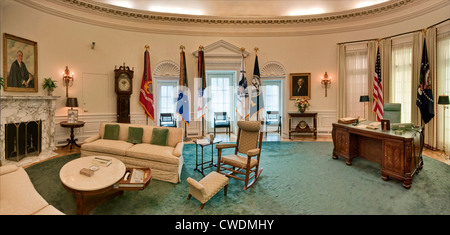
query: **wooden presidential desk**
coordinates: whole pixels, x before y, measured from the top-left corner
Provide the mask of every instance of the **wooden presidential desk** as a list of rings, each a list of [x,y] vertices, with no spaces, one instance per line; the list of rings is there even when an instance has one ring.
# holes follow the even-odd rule
[[[334,146],[333,153],[333,159],[340,157],[346,159],[346,165],[352,165],[352,158],[361,157],[370,161],[381,164],[381,174],[383,180],[389,180],[389,176],[403,181],[403,186],[408,189],[411,187],[413,177],[423,165],[422,155],[423,139],[423,134],[421,130],[406,131],[401,135],[395,134],[393,130],[383,131],[379,128],[374,131],[365,127],[371,122],[366,122],[355,126],[348,124],[333,123],[332,136]]]

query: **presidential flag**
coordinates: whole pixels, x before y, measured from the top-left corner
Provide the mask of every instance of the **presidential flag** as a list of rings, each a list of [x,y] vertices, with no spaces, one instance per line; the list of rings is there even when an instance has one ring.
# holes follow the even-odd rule
[[[197,114],[197,118],[200,119],[204,117],[207,109],[205,99],[205,94],[204,94],[206,87],[206,74],[205,67],[204,52],[201,48],[198,52],[198,80],[199,78],[198,87],[198,99]]]
[[[183,50],[180,53],[180,67],[181,65],[180,72],[179,90],[178,94],[176,111],[181,117],[183,122],[184,122],[189,125],[189,101],[188,84],[186,66],[185,54]]]
[[[152,84],[152,79],[150,63],[150,56],[148,51],[147,49],[144,53],[144,70],[143,75],[140,92],[140,96],[139,101],[145,111],[145,113],[153,122],[154,120],[154,102]]]
[[[380,122],[383,117],[383,93],[382,84],[381,73],[380,58],[379,47],[377,50],[377,56],[376,60],[374,76],[373,87],[373,112],[374,112],[376,116],[376,120]]]
[[[420,110],[422,118],[425,124],[429,122],[435,115],[434,110],[434,105],[430,75],[429,62],[428,60],[426,44],[426,40],[424,39],[422,56],[418,90],[416,104]]]
[[[262,92],[262,82],[260,78],[260,74],[258,61],[258,57],[256,54],[255,61],[254,70],[253,74],[252,83],[253,86],[251,90],[250,109],[250,118],[254,120],[259,111],[261,111],[264,107],[264,102]],[[257,115],[255,119],[258,119]]]
[[[241,65],[240,74],[240,78],[238,84],[237,96],[237,100],[236,111],[238,115],[237,118],[239,120],[246,120],[249,116],[247,106],[249,97],[247,85],[247,79],[245,75],[246,71],[245,70],[244,55],[242,55]]]

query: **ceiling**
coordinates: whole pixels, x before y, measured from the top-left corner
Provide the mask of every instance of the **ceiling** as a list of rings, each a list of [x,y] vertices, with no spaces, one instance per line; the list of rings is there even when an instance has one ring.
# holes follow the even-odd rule
[[[392,0],[91,0],[99,3],[140,10],[155,12],[180,14],[189,15],[198,15],[222,17],[263,17],[286,16],[314,15],[318,14],[335,13],[371,6],[385,2],[389,2]]]

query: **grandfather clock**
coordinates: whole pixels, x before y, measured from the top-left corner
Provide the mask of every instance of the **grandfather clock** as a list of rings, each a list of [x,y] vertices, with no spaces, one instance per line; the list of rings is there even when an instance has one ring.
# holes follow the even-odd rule
[[[134,71],[127,66],[126,67],[124,62],[124,65],[119,67],[114,70],[115,74],[115,91],[117,95],[117,123],[130,123],[130,97],[132,93],[132,82]]]

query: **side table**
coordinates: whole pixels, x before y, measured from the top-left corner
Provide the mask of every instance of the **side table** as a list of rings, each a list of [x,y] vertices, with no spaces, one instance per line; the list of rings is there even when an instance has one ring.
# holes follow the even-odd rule
[[[204,176],[205,176],[204,171],[204,169],[214,166],[213,162],[213,158],[214,148],[213,149],[214,144],[220,143],[223,141],[221,140],[213,140],[213,143],[211,143],[208,138],[207,142],[206,143],[205,139],[198,139],[193,141],[196,145],[196,167],[197,168],[193,169],[199,172]],[[211,160],[209,161],[204,162],[203,153],[203,148],[210,145],[211,145]],[[202,147],[201,148],[201,161],[199,164],[198,159],[198,146]],[[208,166],[204,167],[205,164],[209,164]],[[199,168],[200,166],[201,168],[201,169]]]
[[[288,113],[289,117],[289,139],[291,139],[291,134],[294,133],[311,133],[313,134],[315,139],[317,139],[317,112],[306,112],[302,113],[298,112],[290,112]],[[308,124],[305,123],[307,122],[302,121],[298,123],[296,127],[292,131],[291,126],[291,119],[294,117],[298,117],[302,118],[307,117],[313,118],[313,128],[310,128]]]
[[[75,123],[70,123],[66,121],[64,121],[60,123],[61,127],[68,128],[72,129],[71,130],[70,139],[67,139],[68,144],[62,147],[64,148],[70,145],[70,151],[72,150],[72,146],[74,145],[78,147],[81,147],[75,142],[79,140],[77,139],[75,139],[74,132],[74,128],[79,128],[84,126],[85,122],[81,121],[73,122]]]

